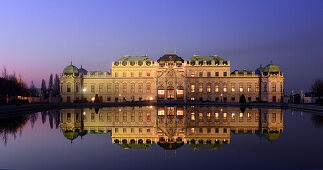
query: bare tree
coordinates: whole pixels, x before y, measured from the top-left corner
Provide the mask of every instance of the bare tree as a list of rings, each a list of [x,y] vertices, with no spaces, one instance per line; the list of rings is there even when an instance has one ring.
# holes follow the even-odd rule
[[[315,80],[311,87],[312,92],[316,93],[318,96],[320,102],[320,97],[322,96],[323,92],[323,80],[318,78],[318,79]]]

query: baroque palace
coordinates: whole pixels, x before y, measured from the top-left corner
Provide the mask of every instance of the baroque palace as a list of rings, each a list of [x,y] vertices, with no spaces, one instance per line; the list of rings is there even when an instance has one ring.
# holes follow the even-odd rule
[[[280,109],[266,109],[260,108],[256,109],[244,108],[212,107],[188,106],[145,106],[141,107],[109,107],[97,109],[64,109],[60,111],[60,127],[64,136],[71,141],[89,134],[110,134],[113,143],[115,143],[126,149],[146,149],[155,144],[167,150],[175,150],[185,144],[187,144],[196,149],[204,148],[209,149],[216,149],[231,142],[231,135],[238,135],[253,134],[272,142],[278,139],[283,132],[283,111]]]
[[[237,102],[243,101],[250,102],[282,102],[283,94],[283,83],[284,77],[279,67],[272,62],[264,67],[261,66],[254,71],[244,70],[235,70],[231,72],[230,62],[223,59],[216,55],[206,56],[201,56],[195,55],[187,61],[175,54],[166,54],[155,61],[147,56],[125,56],[113,63],[110,72],[100,71],[88,71],[83,68],[78,68],[72,64],[66,67],[61,75],[60,79],[61,93],[62,101],[66,103],[81,101],[114,102],[141,101],[150,100],[156,101],[169,100],[173,100],[186,102],[191,101]]]

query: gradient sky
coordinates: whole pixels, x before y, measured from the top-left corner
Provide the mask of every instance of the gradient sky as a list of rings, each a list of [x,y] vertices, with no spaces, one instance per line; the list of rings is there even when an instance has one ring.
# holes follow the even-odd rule
[[[204,55],[218,54],[225,59],[231,61],[232,69],[246,69],[255,70],[260,64],[267,65],[272,58],[274,64],[279,65],[285,76],[285,91],[304,89],[308,90],[314,79],[319,77],[323,78],[323,0],[242,0],[214,0],[210,1],[204,0],[159,0],[120,0],[116,1],[100,0],[54,0],[56,1],[0,0],[0,65],[1,71],[5,65],[9,71],[21,74],[28,84],[33,80],[38,87],[42,78],[48,79],[50,73],[60,73],[72,60],[74,65],[82,66],[90,71],[97,70],[109,71],[112,61],[126,55],[147,55],[156,60],[163,55],[165,49],[171,54],[177,48],[177,54],[185,59],[189,59],[193,54]]]

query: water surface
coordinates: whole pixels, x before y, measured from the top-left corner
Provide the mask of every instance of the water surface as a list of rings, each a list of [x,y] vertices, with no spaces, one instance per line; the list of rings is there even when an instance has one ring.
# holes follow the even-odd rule
[[[52,110],[36,113],[3,118],[0,119],[0,169],[131,169],[211,169],[220,169],[227,168],[242,169],[246,168],[255,169],[292,169],[299,168],[304,169],[323,168],[321,161],[323,157],[323,117],[317,114],[287,110],[258,108],[253,109],[245,108],[184,106],[162,107],[144,106],[146,107],[114,107],[95,109],[74,109]]]

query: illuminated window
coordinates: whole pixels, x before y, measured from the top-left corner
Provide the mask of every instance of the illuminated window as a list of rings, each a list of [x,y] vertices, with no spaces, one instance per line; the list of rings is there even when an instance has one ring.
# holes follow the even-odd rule
[[[259,113],[255,113],[255,121],[259,121]]]
[[[196,99],[193,97],[191,97],[190,100],[193,101]]]
[[[231,119],[234,120],[235,120],[235,113],[232,113],[231,115]]]
[[[191,75],[191,77],[195,77],[195,72],[192,72]]]
[[[199,91],[200,93],[203,92],[203,84],[199,84]]]
[[[99,87],[99,92],[102,93],[103,91],[103,84],[100,84]]]
[[[235,92],[235,84],[231,84],[231,92]]]
[[[215,92],[219,92],[219,85],[217,83],[215,86]]]
[[[195,129],[193,128],[191,128],[191,133],[194,134],[195,133]]]
[[[227,85],[225,83],[223,86],[223,92],[227,92]]]
[[[251,92],[251,84],[248,84],[248,86],[247,91],[250,92]]]
[[[203,113],[199,113],[199,120],[203,120]]]
[[[158,90],[158,94],[160,95],[164,95],[165,94],[165,90]]]
[[[146,113],[146,119],[149,121],[151,119],[151,115],[148,111],[148,113]]]
[[[195,113],[191,113],[191,120],[195,120]]]
[[[162,115],[161,116],[165,115],[165,111],[164,108],[159,107],[158,110],[158,115]]]
[[[259,92],[259,84],[257,83],[256,82],[255,87],[256,92]]]
[[[146,86],[146,92],[149,93],[151,92],[151,86],[152,85],[148,84]]]
[[[207,92],[210,93],[211,91],[211,85],[209,83],[207,86]]]
[[[209,111],[207,114],[207,119],[210,120],[211,118],[211,113]]]
[[[251,120],[252,116],[252,114],[251,113],[247,113],[248,119],[249,120]]]
[[[195,85],[193,83],[191,86],[191,92],[195,92]]]
[[[226,120],[227,118],[227,113],[223,113],[223,119]]]
[[[218,120],[219,118],[219,113],[215,113],[215,119]]]
[[[240,113],[239,116],[240,120],[243,120],[243,113]]]
[[[242,92],[243,92],[243,84],[239,84],[239,91]]]
[[[183,108],[184,107],[177,107],[177,115],[180,116],[184,115]]]
[[[176,92],[178,95],[182,95],[183,94],[183,90],[176,90]]]

